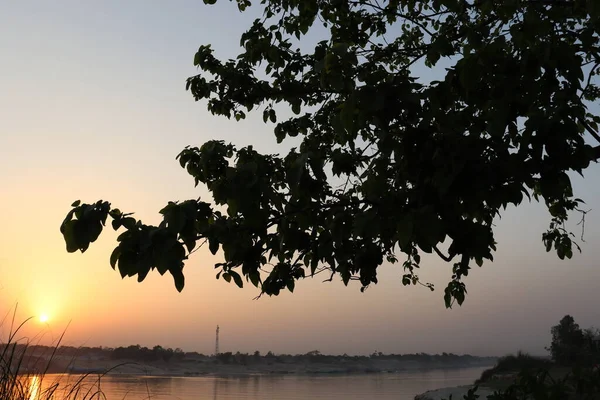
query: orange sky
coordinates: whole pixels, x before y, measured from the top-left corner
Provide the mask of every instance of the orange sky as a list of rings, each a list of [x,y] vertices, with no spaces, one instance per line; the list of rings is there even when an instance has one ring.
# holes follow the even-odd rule
[[[401,267],[382,266],[380,284],[361,294],[357,285],[346,288],[338,282],[323,285],[318,279],[298,283],[295,293],[255,301],[256,288],[242,289],[214,279],[216,257],[201,249],[185,267],[186,286],[182,294],[176,291],[170,277],[151,274],[143,284],[119,276],[107,263],[117,235],[109,229],[85,254],[67,254],[58,228],[72,201],[107,199],[124,211],[133,211],[146,222],[157,222],[157,211],[168,201],[207,195],[179,166],[174,157],[187,144],[197,145],[216,137],[239,145],[254,144],[260,151],[279,152],[270,129],[257,117],[238,123],[213,117],[184,90],[185,77],[196,73],[191,61],[198,45],[213,41],[219,55],[235,56],[240,30],[250,22],[248,16],[239,15],[229,3],[210,8],[194,0],[170,3],[146,1],[86,3],[73,0],[59,2],[3,2],[0,17],[0,48],[4,52],[0,72],[0,314],[5,315],[18,301],[20,318],[49,314],[48,325],[33,320],[23,334],[32,338],[43,332],[43,342],[51,341],[71,322],[66,337],[67,344],[117,346],[137,343],[148,346],[158,344],[209,353],[213,350],[215,325],[221,325],[221,350],[303,352],[318,349],[325,353],[416,352],[467,352],[477,354],[501,354],[522,349],[542,354],[549,341],[549,328],[568,312],[583,326],[600,325],[600,270],[597,264],[600,233],[599,167],[590,168],[586,180],[575,180],[576,188],[592,210],[587,219],[584,254],[564,262],[545,252],[540,239],[549,219],[543,207],[529,205],[507,212],[498,225],[496,262],[475,270],[467,279],[468,296],[464,307],[446,311],[441,292],[450,275],[450,267],[436,258],[426,259],[422,277],[437,284],[437,291],[401,286]]]

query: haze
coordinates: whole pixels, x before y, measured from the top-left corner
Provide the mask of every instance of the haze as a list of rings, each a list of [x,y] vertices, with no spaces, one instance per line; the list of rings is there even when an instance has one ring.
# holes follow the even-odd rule
[[[569,261],[560,261],[554,253],[546,253],[540,239],[550,219],[543,207],[534,204],[508,210],[497,225],[498,250],[496,261],[475,269],[466,279],[468,295],[464,306],[446,310],[442,296],[452,268],[437,258],[425,259],[421,279],[437,284],[435,293],[420,287],[402,287],[402,267],[386,265],[380,269],[380,283],[361,294],[358,285],[343,286],[340,282],[321,283],[321,278],[298,283],[295,293],[252,300],[259,293],[252,287],[241,289],[215,278],[214,263],[220,259],[201,249],[185,266],[186,288],[178,294],[170,277],[152,273],[143,284],[119,276],[107,263],[117,235],[109,229],[86,254],[67,254],[58,228],[72,201],[108,200],[123,211],[134,211],[144,222],[157,222],[159,209],[168,201],[209,196],[204,188],[193,188],[193,181],[174,159],[185,145],[199,145],[214,137],[240,145],[252,144],[262,152],[280,152],[270,127],[263,124],[260,116],[239,123],[212,116],[185,91],[185,78],[196,73],[191,60],[200,44],[212,43],[220,57],[235,57],[241,31],[255,16],[240,14],[233,3],[223,1],[211,8],[199,1],[114,1],[91,2],[59,1],[0,1],[0,202],[0,313],[3,317],[18,302],[18,320],[35,315],[23,334],[46,343],[56,339],[67,325],[66,344],[95,346],[160,345],[212,353],[215,327],[221,325],[221,351],[304,353],[311,350],[341,354],[440,352],[500,355],[521,349],[536,354],[545,354],[550,327],[569,312],[582,327],[600,326],[600,271],[598,267],[600,230],[600,169],[595,165],[587,170],[585,180],[574,176],[575,191],[592,210],[586,218],[584,251]],[[579,233],[578,216],[574,216],[570,227]]]

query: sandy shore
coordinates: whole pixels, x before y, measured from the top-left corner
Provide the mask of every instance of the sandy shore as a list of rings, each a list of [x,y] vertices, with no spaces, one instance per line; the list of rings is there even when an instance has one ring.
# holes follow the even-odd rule
[[[467,394],[468,390],[473,387],[470,385],[466,386],[443,388],[429,391],[419,395],[415,396],[415,400],[440,400],[444,399],[448,400],[451,395],[453,400],[462,400],[463,396]],[[494,393],[491,389],[483,387],[479,387],[476,393],[480,396],[479,399],[486,399]]]

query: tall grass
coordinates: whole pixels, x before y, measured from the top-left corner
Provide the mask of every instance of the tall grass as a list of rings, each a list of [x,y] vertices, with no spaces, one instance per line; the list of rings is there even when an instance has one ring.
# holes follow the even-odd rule
[[[15,324],[16,312],[15,308],[6,341],[0,338],[0,400],[91,400],[106,399],[100,388],[100,379],[104,374],[94,377],[89,374],[81,375],[71,382],[64,377],[60,378],[47,374],[57,354],[57,351],[64,336],[64,331],[51,349],[49,354],[35,354],[36,347],[32,345],[29,339],[23,339],[19,338],[20,333],[30,318],[19,324]],[[4,323],[6,318],[0,322],[0,328]]]

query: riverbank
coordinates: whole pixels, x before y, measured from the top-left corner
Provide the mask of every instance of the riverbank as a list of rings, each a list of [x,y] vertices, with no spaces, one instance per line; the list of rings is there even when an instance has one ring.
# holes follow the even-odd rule
[[[448,399],[451,395],[453,399],[461,399],[476,383],[478,387],[477,393],[480,399],[485,399],[496,390],[504,390],[514,382],[515,378],[520,371],[542,369],[551,371],[553,376],[558,377],[564,376],[568,371],[554,367],[552,362],[546,358],[532,356],[518,351],[517,355],[509,355],[499,358],[493,368],[488,369],[482,373],[481,377],[475,381],[473,385],[443,388],[429,391],[416,396],[414,400],[435,400]]]
[[[473,388],[473,385],[468,385],[466,386],[454,387],[442,388],[429,391],[419,395],[415,396],[415,400],[440,400],[445,399],[447,400],[451,398],[457,400],[462,399],[467,394],[469,390]],[[481,400],[486,399],[493,394],[493,390],[489,388],[483,387],[478,387],[477,394]]]

